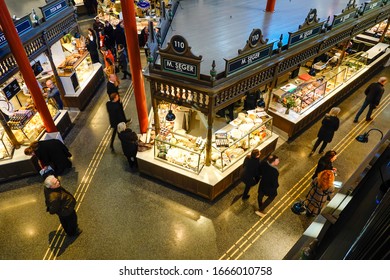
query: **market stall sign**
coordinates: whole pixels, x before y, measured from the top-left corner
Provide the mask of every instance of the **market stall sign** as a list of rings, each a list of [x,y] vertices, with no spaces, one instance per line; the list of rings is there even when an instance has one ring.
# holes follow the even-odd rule
[[[338,27],[339,26],[347,22],[352,20],[356,17],[357,13],[357,11],[356,10],[347,14],[337,15],[334,16],[333,25],[332,23],[332,28]]]
[[[323,23],[321,23],[312,28],[307,29],[298,31],[293,33],[289,32],[290,36],[289,37],[289,46],[293,46],[316,36],[321,33]]]
[[[172,72],[178,74],[193,78],[197,78],[198,76],[198,68],[196,64],[187,63],[166,58],[163,58],[163,70],[168,72]]]
[[[228,75],[245,68],[254,64],[258,63],[266,58],[270,57],[272,50],[273,46],[273,42],[263,48],[255,50],[255,51],[249,53],[245,53],[245,54],[231,60],[227,60],[226,70],[226,74]]]
[[[15,27],[19,36],[19,37],[24,34],[28,31],[32,29],[32,25],[29,16],[25,16],[27,17],[23,18],[16,23]],[[1,31],[0,33],[0,47],[4,45],[7,42],[5,36]]]
[[[61,0],[63,1],[56,2],[45,6],[40,8],[42,12],[44,19],[47,20],[58,14],[62,11],[69,7],[68,6],[66,0]]]
[[[5,95],[8,100],[12,99],[21,89],[17,80],[15,79],[12,81],[2,89]]]
[[[145,1],[141,0],[137,2],[137,6],[142,9],[148,9],[150,7],[150,3],[147,1]]]
[[[384,0],[379,0],[375,1],[367,2],[364,3],[364,7],[363,11],[364,13],[374,9],[380,7],[383,1]]]

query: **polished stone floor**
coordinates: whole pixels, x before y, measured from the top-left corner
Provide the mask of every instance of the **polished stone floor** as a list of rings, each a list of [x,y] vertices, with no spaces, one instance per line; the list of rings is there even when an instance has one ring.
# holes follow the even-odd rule
[[[115,146],[117,152],[113,153],[108,149],[109,128],[105,105],[107,97],[103,86],[86,109],[78,115],[73,128],[65,140],[73,155],[74,169],[61,177],[62,185],[76,195],[78,202],[77,212],[83,233],[75,240],[64,237],[59,231],[58,218],[45,212],[42,181],[39,175],[2,184],[0,195],[0,259],[202,259],[282,259],[307,227],[311,220],[293,215],[289,209],[292,202],[306,193],[309,180],[319,156],[307,157],[311,144],[320,126],[319,121],[293,141],[284,143],[278,147],[275,153],[280,156],[280,187],[278,197],[268,210],[270,215],[261,220],[253,213],[256,206],[256,188],[251,189],[249,201],[242,201],[239,197],[243,190],[243,184],[230,188],[216,201],[210,202],[169,186],[159,181],[130,172],[125,159],[120,151],[120,143],[116,139]],[[364,145],[353,140],[356,136],[373,127],[385,131],[389,130],[390,104],[389,83],[380,106],[374,113],[374,120],[368,123],[362,120],[356,125],[351,121],[362,103],[363,91],[359,90],[340,104],[341,112],[340,116],[341,126],[329,148],[336,149],[340,154],[335,164],[338,169],[338,180],[345,181],[376,143],[374,134],[369,138],[373,140]],[[132,91],[123,92],[129,82],[124,81],[121,94],[126,106],[126,113],[134,119],[132,127],[137,130],[137,119]],[[390,75],[389,67],[369,81],[375,81],[381,75]]]
[[[129,171],[126,160],[122,154],[118,138],[115,143],[116,152],[112,153],[108,147],[110,132],[105,105],[107,97],[103,84],[86,109],[78,114],[72,129],[64,140],[73,155],[73,169],[60,178],[63,186],[73,193],[78,201],[77,212],[83,233],[76,239],[66,238],[60,229],[58,218],[45,212],[42,181],[39,175],[5,183],[0,185],[0,260],[27,260],[56,259],[62,260],[151,259],[204,259],[277,260],[282,259],[299,238],[312,220],[294,215],[289,209],[292,202],[306,194],[312,172],[319,158],[317,154],[309,159],[310,146],[320,126],[319,121],[291,142],[282,141],[275,152],[280,158],[280,182],[279,195],[269,208],[267,218],[261,219],[255,215],[257,187],[251,190],[249,201],[239,199],[244,187],[241,183],[229,189],[213,203],[170,186],[160,181]],[[338,168],[338,180],[342,182],[346,180],[375,145],[380,135],[372,134],[369,143],[363,145],[353,139],[372,127],[388,132],[390,115],[390,82],[386,86],[386,92],[380,105],[374,113],[372,122],[365,122],[362,117],[358,124],[353,124],[353,118],[363,101],[365,87],[383,75],[390,76],[390,68],[387,67],[339,105],[341,125],[328,149],[336,149],[340,155],[334,165]],[[133,118],[132,128],[137,131],[139,127],[132,88],[129,80],[124,80],[121,86],[121,96],[126,108],[126,114]]]

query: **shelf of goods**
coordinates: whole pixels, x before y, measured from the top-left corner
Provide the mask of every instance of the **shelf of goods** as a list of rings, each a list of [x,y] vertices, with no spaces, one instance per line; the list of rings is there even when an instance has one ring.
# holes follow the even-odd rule
[[[173,132],[166,128],[162,128],[154,140],[154,149],[138,153],[137,158],[140,172],[159,179],[165,182],[208,199],[213,200],[229,187],[239,180],[244,158],[252,149],[257,148],[261,150],[262,157],[266,157],[275,150],[278,137],[272,130],[272,118],[263,111],[251,110],[246,114],[240,113],[238,117],[213,135],[210,154],[212,158],[210,166],[206,166],[205,160],[206,156],[206,139],[186,134],[184,129],[178,129]]]
[[[14,147],[12,143],[9,139],[6,134],[2,128],[0,128],[0,160],[8,159],[12,158]]]

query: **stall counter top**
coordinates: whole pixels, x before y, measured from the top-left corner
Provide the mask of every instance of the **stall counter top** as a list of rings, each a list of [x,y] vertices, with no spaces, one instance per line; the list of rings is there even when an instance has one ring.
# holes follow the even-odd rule
[[[210,185],[214,186],[225,178],[230,175],[231,171],[235,170],[243,164],[245,157],[243,157],[233,164],[226,169],[226,171],[222,172],[212,165],[208,166],[204,166],[199,174],[197,175],[194,173],[186,170],[161,161],[154,158],[154,151],[155,150],[151,149],[146,151],[137,153],[137,158],[141,160],[149,162],[154,163],[160,167],[180,174],[189,178],[195,179],[204,183]],[[269,138],[262,143],[257,148],[261,150],[268,145],[274,141],[280,136],[274,133]]]

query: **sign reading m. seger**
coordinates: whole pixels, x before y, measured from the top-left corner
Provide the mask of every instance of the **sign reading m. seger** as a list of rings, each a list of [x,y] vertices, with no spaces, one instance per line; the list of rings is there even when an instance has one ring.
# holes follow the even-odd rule
[[[272,49],[273,44],[269,44],[266,48],[255,51],[233,59],[228,61],[227,64],[227,73],[228,75],[239,70],[256,63],[270,56]]]
[[[165,71],[172,72],[186,76],[196,78],[198,77],[198,69],[197,65],[183,62],[181,62],[165,58],[163,58],[163,70]]]

